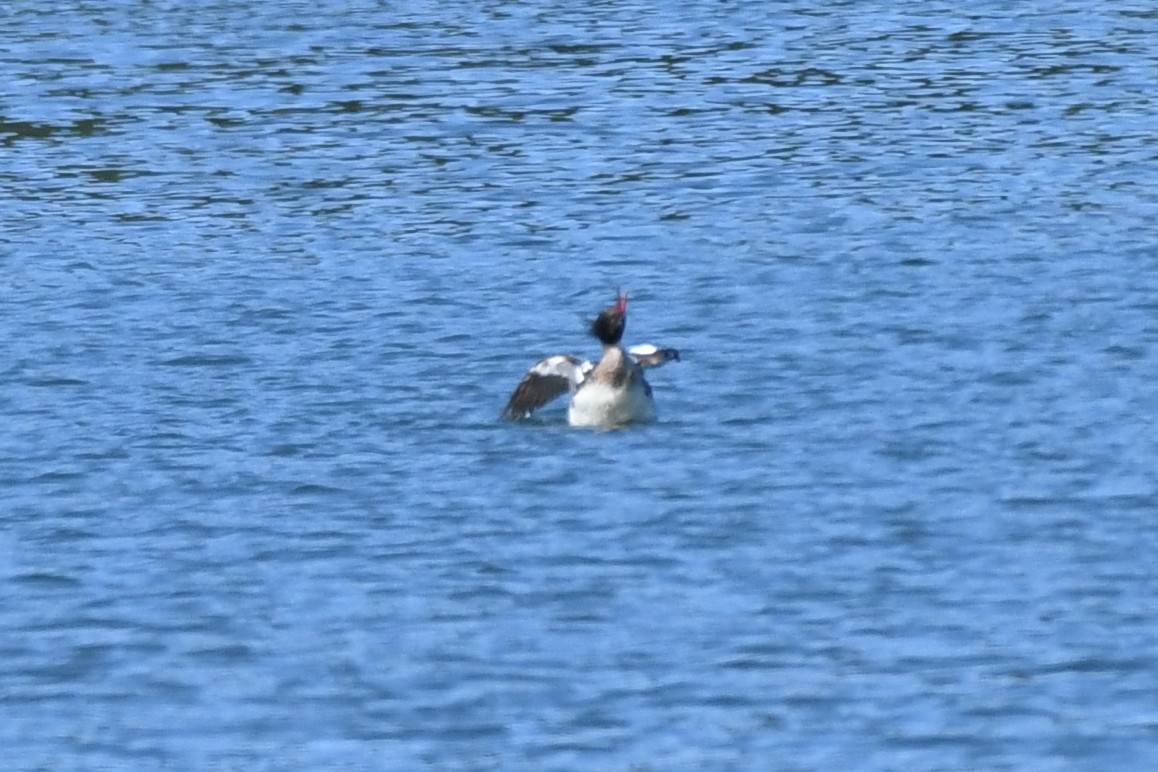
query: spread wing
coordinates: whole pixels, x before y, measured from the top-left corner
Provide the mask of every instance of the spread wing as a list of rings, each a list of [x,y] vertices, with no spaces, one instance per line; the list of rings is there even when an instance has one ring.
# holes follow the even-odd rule
[[[532,365],[514,391],[500,417],[513,420],[527,417],[534,411],[564,393],[576,389],[593,367],[591,363],[570,355],[555,355],[543,359]]]
[[[680,361],[679,351],[673,348],[661,348],[651,344],[639,344],[629,348],[628,353],[635,362],[644,368],[659,367],[671,360]]]

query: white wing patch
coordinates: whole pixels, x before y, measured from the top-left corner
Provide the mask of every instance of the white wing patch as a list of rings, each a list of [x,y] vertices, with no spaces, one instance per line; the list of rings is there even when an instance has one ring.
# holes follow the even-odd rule
[[[528,374],[543,377],[560,377],[566,379],[571,387],[577,385],[593,367],[591,363],[570,355],[555,355],[543,359],[536,363],[529,369]]]

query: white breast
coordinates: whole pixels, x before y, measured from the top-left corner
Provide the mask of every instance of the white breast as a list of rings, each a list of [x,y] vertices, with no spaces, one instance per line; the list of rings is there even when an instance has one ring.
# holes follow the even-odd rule
[[[602,382],[586,382],[572,397],[568,413],[569,423],[573,426],[588,426],[611,427],[636,422],[649,422],[655,419],[654,404],[641,376],[633,382],[633,388],[616,388]]]

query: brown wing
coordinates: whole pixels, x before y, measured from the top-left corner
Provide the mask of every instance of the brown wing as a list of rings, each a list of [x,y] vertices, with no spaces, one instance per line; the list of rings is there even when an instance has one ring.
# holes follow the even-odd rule
[[[591,364],[571,355],[555,355],[538,361],[531,367],[513,392],[500,417],[512,420],[528,417],[536,410],[562,394],[577,386],[591,367]]]

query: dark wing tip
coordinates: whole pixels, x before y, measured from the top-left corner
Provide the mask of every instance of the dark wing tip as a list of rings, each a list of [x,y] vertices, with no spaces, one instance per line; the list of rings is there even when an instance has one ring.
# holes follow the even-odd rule
[[[510,420],[527,418],[536,410],[568,390],[568,381],[564,378],[556,376],[545,376],[529,373],[515,389],[500,417]]]
[[[658,367],[669,361],[681,361],[680,351],[673,348],[660,348],[647,344],[629,348],[629,353],[638,364],[645,368]]]
[[[533,365],[513,391],[506,406],[500,415],[500,419],[513,420],[527,418],[537,409],[569,390],[576,370],[582,366],[581,360],[568,355],[558,355],[541,360]]]

